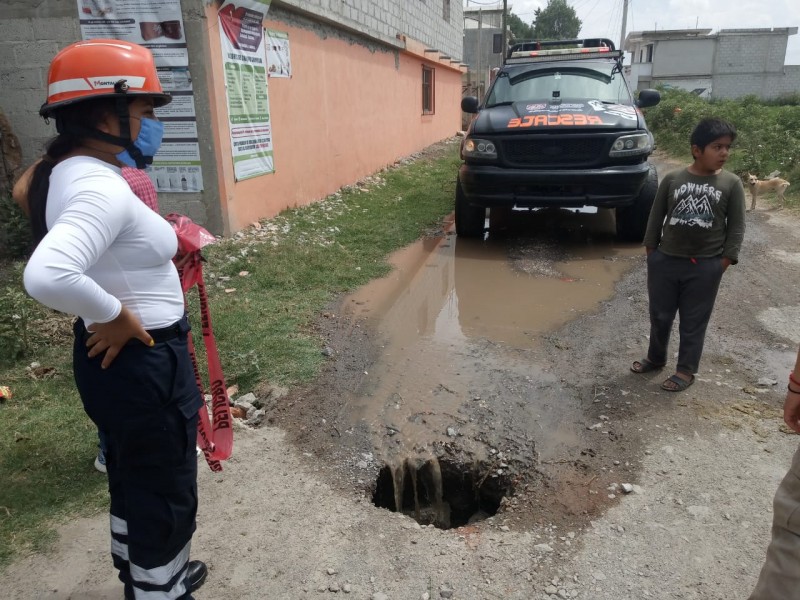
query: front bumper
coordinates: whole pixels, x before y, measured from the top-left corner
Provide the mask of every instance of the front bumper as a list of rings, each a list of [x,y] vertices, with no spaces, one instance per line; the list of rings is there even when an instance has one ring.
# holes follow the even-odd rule
[[[463,164],[459,171],[459,182],[470,205],[486,207],[525,207],[532,208],[555,207],[571,208],[585,206],[608,208],[628,206],[632,204],[648,178],[649,168],[647,161],[632,165],[621,165],[590,169],[530,169],[506,168],[493,165]]]

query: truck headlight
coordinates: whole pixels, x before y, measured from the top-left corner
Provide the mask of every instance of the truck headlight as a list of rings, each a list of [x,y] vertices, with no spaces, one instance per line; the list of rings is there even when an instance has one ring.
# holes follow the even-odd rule
[[[497,159],[497,151],[494,143],[488,140],[471,138],[464,141],[463,152],[464,158]]]
[[[614,142],[608,156],[615,157],[631,156],[649,153],[652,149],[648,133],[637,133],[639,134],[626,135],[618,137]]]

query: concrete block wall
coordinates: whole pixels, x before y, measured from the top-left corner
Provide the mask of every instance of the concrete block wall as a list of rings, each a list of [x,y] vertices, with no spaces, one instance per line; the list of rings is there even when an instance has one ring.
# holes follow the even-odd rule
[[[479,48],[478,39],[478,29],[469,29],[464,31],[463,44],[464,62],[469,65],[471,72],[478,68],[478,54],[480,50],[480,63],[483,70],[489,69],[502,66],[503,62],[503,52],[493,53],[493,39],[494,35],[498,35],[502,36],[502,28],[482,27],[480,35],[481,40]]]
[[[772,84],[772,88],[773,94],[769,97],[775,97],[783,95],[797,94],[800,93],[800,66],[796,65],[784,67],[784,74],[782,77],[776,76],[775,80]]]
[[[713,89],[712,98],[717,99],[734,99],[749,95],[753,95],[763,99],[775,99],[782,95],[795,94],[800,90],[800,66],[785,67],[785,73],[775,74],[729,74],[715,75],[713,79]]]
[[[762,31],[756,34],[741,33],[737,34],[726,34],[721,32],[718,37],[716,50],[714,72],[719,74],[734,73],[769,73],[782,72],[788,39],[786,34],[769,34]]]
[[[464,55],[463,61],[469,65],[469,73],[465,78],[465,95],[478,95],[481,99],[491,84],[491,70],[496,67],[501,67],[503,63],[503,52],[493,53],[493,38],[495,34],[502,36],[502,29],[483,26],[481,30],[481,44],[478,43],[478,29],[465,29],[463,41]],[[469,121],[463,121],[462,130],[465,124]],[[480,50],[480,61],[477,59]],[[465,114],[464,119],[469,115]]]
[[[46,98],[46,86],[47,70],[51,59],[61,48],[80,39],[76,2],[53,0],[39,3],[36,7],[26,0],[0,0],[0,103],[21,143],[23,155],[26,165],[42,154],[45,143],[55,134],[54,126],[45,123],[38,115],[38,110]]]
[[[399,35],[405,35],[449,55],[453,59],[462,60],[463,8],[461,0],[450,0],[450,17],[446,21],[443,16],[445,0],[274,0],[272,5],[287,7],[309,15],[320,17],[330,22],[396,46]]]

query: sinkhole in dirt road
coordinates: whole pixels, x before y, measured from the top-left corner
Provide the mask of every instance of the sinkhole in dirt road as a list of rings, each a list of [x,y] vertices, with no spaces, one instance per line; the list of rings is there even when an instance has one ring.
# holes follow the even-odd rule
[[[378,507],[404,513],[423,525],[431,524],[440,529],[454,528],[485,519],[496,514],[504,496],[511,496],[514,490],[510,478],[500,470],[484,468],[476,464],[462,464],[449,459],[426,459],[408,458],[395,465],[386,465],[379,472],[372,501]]]

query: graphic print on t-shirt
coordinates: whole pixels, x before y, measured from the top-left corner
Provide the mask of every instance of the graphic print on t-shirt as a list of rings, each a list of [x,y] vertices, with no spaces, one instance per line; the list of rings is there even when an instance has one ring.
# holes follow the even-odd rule
[[[674,191],[674,198],[677,203],[670,219],[670,225],[680,225],[710,229],[713,223],[714,217],[712,202],[717,203],[721,199],[722,192],[707,184],[698,184],[687,182]]]

